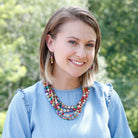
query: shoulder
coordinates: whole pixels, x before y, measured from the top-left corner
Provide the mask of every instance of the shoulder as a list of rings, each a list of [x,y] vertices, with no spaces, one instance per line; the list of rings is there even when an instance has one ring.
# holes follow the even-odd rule
[[[24,93],[28,95],[35,94],[36,91],[37,93],[39,89],[40,90],[43,88],[42,83],[42,81],[39,81],[35,83],[35,84],[24,89],[23,88]]]
[[[12,100],[11,104],[13,104],[15,106],[20,106],[20,103],[23,103],[25,106],[27,111],[29,112],[31,110],[31,106],[32,106],[34,100],[41,94],[42,94],[43,88],[42,81],[39,81],[33,85],[28,87],[24,89],[18,89],[15,93],[15,95]]]
[[[15,95],[25,95],[29,98],[30,98],[37,93],[38,93],[43,90],[42,81],[39,81],[33,85],[28,87],[24,89],[18,89],[15,93]]]
[[[94,87],[93,87],[96,93],[100,96],[104,97],[105,99],[105,101],[107,106],[107,108],[112,101],[112,103],[116,103],[120,102],[120,99],[117,93],[114,89],[112,85],[113,84],[105,84],[98,82],[95,81],[94,83]]]
[[[105,84],[98,82],[95,81],[94,84],[93,89],[98,93],[103,95],[104,93],[105,96],[109,96],[113,90],[113,88],[112,84]]]

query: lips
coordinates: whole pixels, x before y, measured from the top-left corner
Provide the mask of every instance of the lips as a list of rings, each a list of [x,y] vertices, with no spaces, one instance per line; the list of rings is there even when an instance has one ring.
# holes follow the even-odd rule
[[[70,58],[70,61],[74,64],[78,66],[82,66],[86,63],[82,61],[71,60]]]

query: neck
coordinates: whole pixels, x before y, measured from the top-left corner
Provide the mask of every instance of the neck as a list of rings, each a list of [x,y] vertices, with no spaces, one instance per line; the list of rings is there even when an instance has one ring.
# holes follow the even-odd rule
[[[60,77],[54,77],[53,84],[52,83],[53,88],[61,90],[70,90],[75,89],[81,86],[79,79],[80,78],[67,78],[59,76]]]

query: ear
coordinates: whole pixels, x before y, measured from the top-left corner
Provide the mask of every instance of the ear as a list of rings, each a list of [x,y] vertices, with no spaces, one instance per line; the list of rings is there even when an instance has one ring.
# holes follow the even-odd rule
[[[49,51],[53,53],[54,51],[53,45],[55,45],[53,43],[54,41],[51,36],[51,35],[48,34],[46,37],[46,43],[49,50]]]

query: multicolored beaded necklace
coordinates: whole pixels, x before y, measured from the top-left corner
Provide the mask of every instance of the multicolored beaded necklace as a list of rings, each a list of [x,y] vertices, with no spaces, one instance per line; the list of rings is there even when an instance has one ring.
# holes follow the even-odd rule
[[[56,95],[51,85],[48,84],[48,82],[43,82],[43,84],[46,96],[51,105],[53,106],[57,114],[58,115],[62,118],[66,120],[71,120],[76,118],[80,113],[82,109],[82,108],[86,102],[88,97],[89,91],[90,91],[88,87],[83,88],[83,94],[80,100],[76,105],[68,106],[62,103]]]

